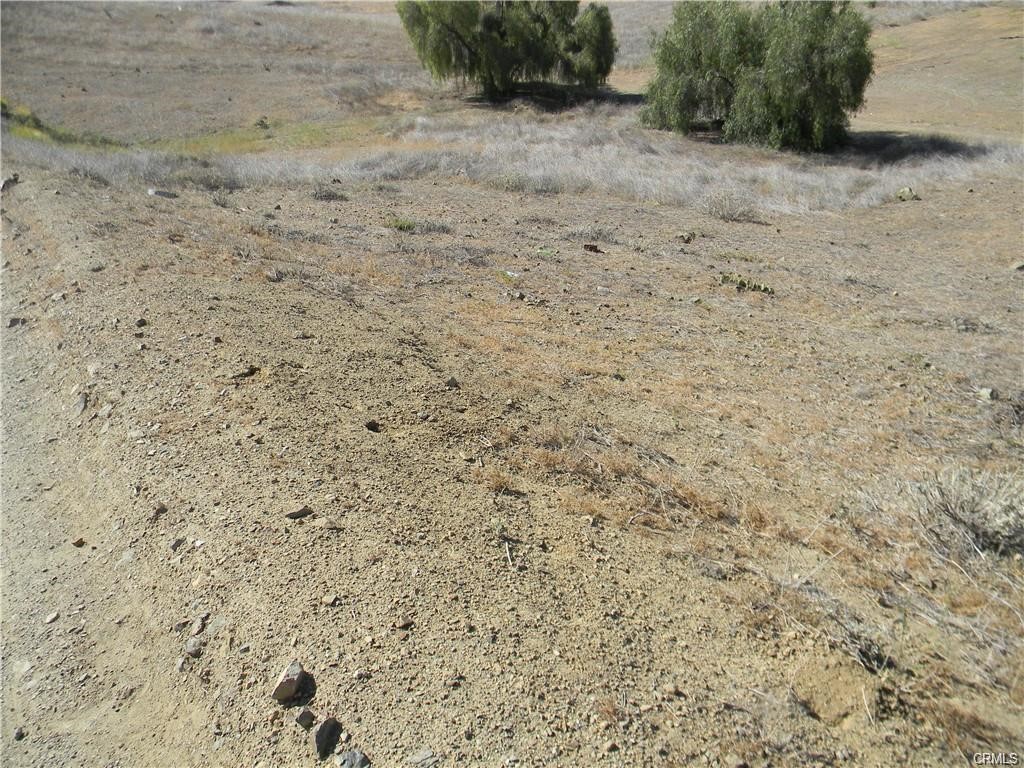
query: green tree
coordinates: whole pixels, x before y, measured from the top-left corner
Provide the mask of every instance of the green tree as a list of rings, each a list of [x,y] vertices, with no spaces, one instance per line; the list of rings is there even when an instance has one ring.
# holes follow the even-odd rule
[[[493,2],[458,2],[415,0],[401,0],[397,5],[398,13],[422,64],[440,81],[455,78],[477,83],[489,99],[511,94],[517,83],[546,79],[553,75],[564,82],[594,87],[604,82],[611,70],[617,48],[610,15],[606,7],[590,5],[580,14],[577,0],[554,2],[500,0]]]
[[[696,123],[706,121],[721,124],[726,139],[788,148],[821,150],[835,146],[845,138],[849,115],[860,107],[873,70],[873,59],[868,43],[871,28],[857,10],[845,2],[780,2],[756,6],[734,3],[695,2],[676,5],[671,26],[657,42],[655,52],[656,74],[649,88],[643,118],[650,126],[688,133]]]

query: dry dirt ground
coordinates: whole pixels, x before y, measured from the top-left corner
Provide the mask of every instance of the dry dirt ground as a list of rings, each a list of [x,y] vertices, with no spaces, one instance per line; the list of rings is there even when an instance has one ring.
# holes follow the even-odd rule
[[[998,553],[953,518],[975,501],[1020,519],[1022,439],[1022,163],[977,164],[916,186],[920,200],[721,218],[713,205],[675,205],[602,190],[545,193],[437,171],[372,179],[288,177],[244,184],[77,171],[14,142],[5,125],[3,175],[20,174],[2,197],[2,766],[315,766],[318,758],[296,712],[269,697],[280,671],[298,658],[316,682],[308,707],[341,723],[340,751],[362,750],[374,766],[969,765],[972,753],[1024,750],[1024,565],[1009,533]],[[281,157],[325,164],[383,149],[419,151],[403,127],[410,117],[493,114],[421,75],[390,6],[3,4],[3,98],[64,129],[156,150],[191,153],[213,167],[226,150],[257,164]],[[962,9],[887,29],[863,127],[878,132],[926,126],[960,136],[1020,139],[1021,53],[1021,6]],[[961,123],[928,81],[971,84],[959,97],[987,96]],[[674,153],[790,160],[679,139]],[[914,64],[957,31],[991,45],[948,45],[941,61]],[[616,8],[616,24],[644,26],[655,10]],[[647,78],[643,69],[615,73],[618,86]],[[82,144],[72,152],[118,154]]]

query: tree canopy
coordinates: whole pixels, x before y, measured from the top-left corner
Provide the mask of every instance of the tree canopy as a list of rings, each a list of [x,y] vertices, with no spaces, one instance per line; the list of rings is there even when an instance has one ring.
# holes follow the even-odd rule
[[[676,5],[671,26],[655,44],[656,74],[648,91],[643,117],[647,124],[688,133],[697,122],[706,121],[720,124],[727,139],[787,148],[822,150],[836,145],[845,138],[849,115],[862,105],[864,91],[873,72],[873,58],[868,43],[871,27],[855,8],[844,2],[777,2],[757,6],[725,2],[689,2]]]
[[[517,83],[548,79],[553,76],[563,82],[594,88],[604,82],[611,70],[617,48],[609,12],[605,6],[589,5],[580,13],[578,1],[545,2],[500,0],[493,2],[458,2],[427,0],[401,0],[397,5],[398,13],[422,64],[439,80],[457,78],[477,83],[489,99],[511,94]]]

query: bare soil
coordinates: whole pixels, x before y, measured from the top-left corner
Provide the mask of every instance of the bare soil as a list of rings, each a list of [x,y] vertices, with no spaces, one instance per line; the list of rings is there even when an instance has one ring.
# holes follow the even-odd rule
[[[231,191],[177,186],[174,198],[147,194],[147,182],[110,184],[5,158],[3,175],[20,174],[2,198],[2,765],[315,766],[310,737],[270,695],[281,669],[298,658],[316,681],[309,708],[341,721],[344,749],[362,749],[376,766],[398,766],[429,749],[441,765],[954,765],[978,751],[1019,752],[1024,745],[1023,565],[1018,554],[960,556],[939,546],[907,488],[951,467],[1015,477],[1022,460],[1022,186],[1019,172],[935,183],[916,201],[742,223],[602,194],[524,194],[446,177],[327,186],[286,182]],[[207,142],[211,131],[246,130],[263,114],[285,127],[379,121],[319,147],[328,157],[391,145],[387,127],[404,114],[475,108],[423,80],[390,6],[4,4],[4,96],[57,124],[126,141]],[[1021,98],[978,69],[989,109],[951,113],[936,87],[916,93],[911,115],[891,97],[910,81],[903,65],[882,55],[863,128],[901,132],[919,123],[958,135],[1011,136]],[[906,47],[953,39],[961,28],[1008,36],[1020,31],[1020,7],[959,11],[885,32]],[[978,48],[951,44],[934,73],[944,84],[969,80]],[[1020,40],[983,49],[1020,74]],[[395,68],[394,83],[370,82],[368,60]],[[772,291],[740,290],[722,275],[737,275]],[[347,101],[329,90],[350,75]],[[195,659],[184,651],[193,632],[202,649]],[[297,521],[285,516],[305,504],[313,513]]]

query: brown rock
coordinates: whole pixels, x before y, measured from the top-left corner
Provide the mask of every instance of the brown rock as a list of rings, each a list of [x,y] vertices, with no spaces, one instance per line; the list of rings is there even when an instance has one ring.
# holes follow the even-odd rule
[[[293,660],[284,670],[280,676],[271,695],[276,700],[281,703],[289,701],[296,696],[305,681],[307,675],[301,663],[297,660]]]

